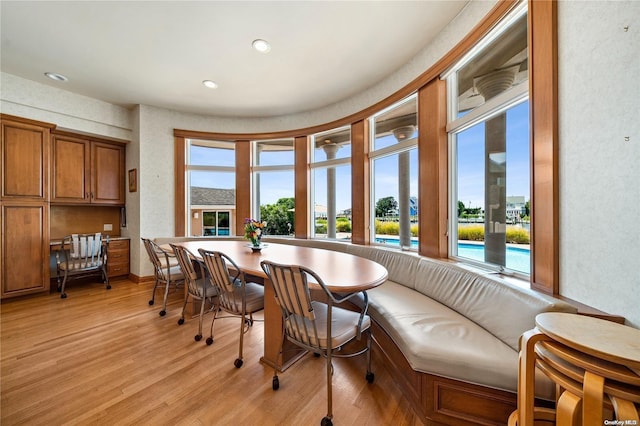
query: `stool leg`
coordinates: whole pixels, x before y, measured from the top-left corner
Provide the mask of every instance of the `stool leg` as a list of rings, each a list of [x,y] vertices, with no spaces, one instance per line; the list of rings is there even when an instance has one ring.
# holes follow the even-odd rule
[[[634,420],[638,423],[635,424],[640,424],[640,415],[633,402],[616,397],[610,396],[610,397],[617,419]]]
[[[588,371],[586,371],[584,375],[583,388],[584,397],[583,406],[583,414],[584,426],[603,426],[603,409],[604,387],[604,378]]]
[[[557,416],[556,421],[557,425],[575,426],[582,425],[581,411],[582,407],[582,399],[568,391],[564,391],[558,400],[556,411]]]
[[[536,355],[534,349],[536,343],[543,340],[549,340],[549,338],[535,328],[524,333],[521,337],[520,343],[519,364],[518,391],[517,400],[518,406],[519,426],[534,426],[535,378],[535,365]]]

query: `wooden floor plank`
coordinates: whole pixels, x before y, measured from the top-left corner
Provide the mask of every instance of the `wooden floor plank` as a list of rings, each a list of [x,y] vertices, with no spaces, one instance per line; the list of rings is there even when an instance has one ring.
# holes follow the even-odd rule
[[[72,283],[67,290],[68,299],[60,299],[57,293],[4,301],[0,307],[0,424],[5,425],[50,425],[54,424],[89,425],[315,425],[326,413],[325,365],[323,359],[306,356],[280,376],[280,390],[271,390],[273,370],[259,362],[263,347],[263,323],[259,321],[245,334],[244,366],[237,370],[232,363],[238,355],[239,319],[233,318],[216,320],[215,341],[212,346],[193,340],[197,330],[197,318],[187,318],[183,326],[177,325],[182,305],[182,290],[171,292],[166,317],[158,316],[162,295],[158,293],[154,307],[148,305],[153,283],[136,284],[127,280],[112,281],[112,289],[107,291],[101,283]],[[334,425],[421,425],[383,365],[374,364],[376,381],[369,385],[365,379],[365,358],[337,359],[334,363]],[[211,313],[204,317],[203,335],[208,337]]]

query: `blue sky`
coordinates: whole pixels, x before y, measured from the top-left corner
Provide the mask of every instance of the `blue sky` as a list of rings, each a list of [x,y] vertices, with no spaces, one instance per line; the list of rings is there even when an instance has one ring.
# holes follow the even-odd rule
[[[484,124],[479,124],[458,135],[458,199],[469,207],[484,207]],[[523,196],[529,201],[529,140],[528,101],[507,110],[507,196]],[[381,198],[392,196],[398,200],[398,154],[375,160],[374,168],[374,202]],[[284,197],[293,197],[294,188],[293,171],[261,173],[261,204],[271,204]],[[215,150],[215,156],[210,155],[211,149],[194,146],[191,150],[192,164],[203,165],[235,166],[234,152],[230,150]],[[336,202],[338,212],[351,207],[351,173],[350,166],[341,166],[336,168]],[[235,184],[235,175],[230,173],[191,172],[191,182],[193,186],[225,188],[233,188]],[[313,187],[316,203],[326,205],[326,170],[316,168]],[[293,151],[261,153],[261,165],[293,164]],[[417,150],[410,150],[410,196],[418,196],[418,187]],[[377,139],[376,147],[379,148],[396,142],[393,136]],[[350,155],[350,149],[340,149],[337,158],[343,158]]]

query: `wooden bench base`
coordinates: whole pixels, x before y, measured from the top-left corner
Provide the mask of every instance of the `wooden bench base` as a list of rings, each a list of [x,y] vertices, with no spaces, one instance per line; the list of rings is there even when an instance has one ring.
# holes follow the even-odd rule
[[[374,357],[378,357],[394,375],[397,383],[410,401],[415,412],[426,425],[506,425],[510,415],[517,407],[516,393],[503,391],[450,379],[413,370],[393,341],[385,331],[374,321],[372,322],[374,343]]]

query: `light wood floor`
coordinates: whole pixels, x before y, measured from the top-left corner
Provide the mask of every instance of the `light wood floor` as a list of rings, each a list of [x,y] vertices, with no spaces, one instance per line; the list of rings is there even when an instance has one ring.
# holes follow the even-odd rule
[[[233,364],[238,348],[238,318],[217,321],[215,343],[211,346],[193,340],[197,330],[197,318],[188,318],[183,326],[176,325],[182,305],[182,290],[171,294],[166,316],[160,318],[158,298],[155,306],[148,306],[152,283],[138,284],[125,280],[112,282],[113,288],[107,292],[102,284],[73,283],[67,288],[68,299],[60,299],[57,293],[5,301],[1,305],[0,423],[4,426],[21,424],[38,425],[297,425],[317,425],[326,413],[326,399],[324,359],[307,356],[280,376],[280,390],[271,390],[273,370],[259,362],[263,344],[263,327],[260,321],[245,335],[244,367],[236,369]],[[369,385],[365,379],[365,357],[334,361],[334,425],[421,425],[382,364],[374,358],[375,383]],[[205,317],[205,324],[210,322],[210,314]]]

